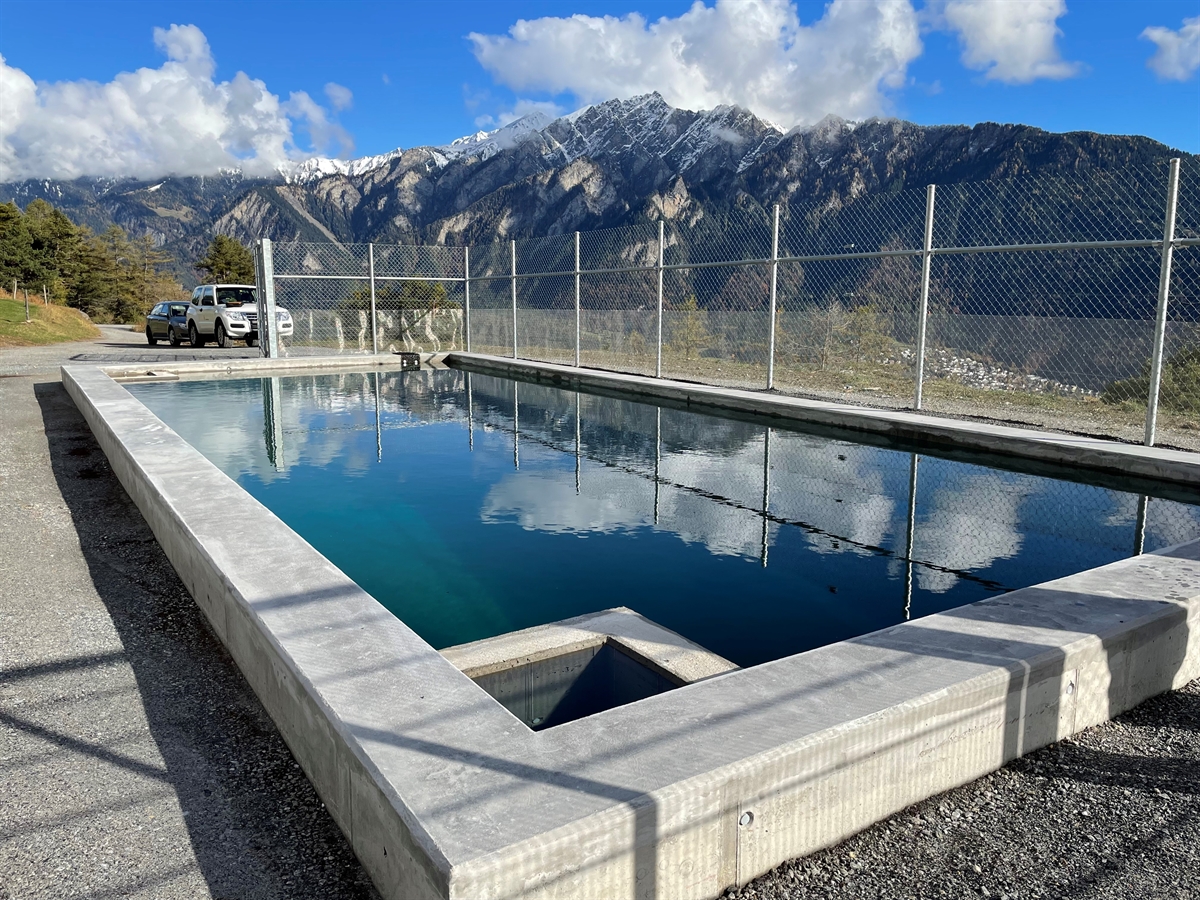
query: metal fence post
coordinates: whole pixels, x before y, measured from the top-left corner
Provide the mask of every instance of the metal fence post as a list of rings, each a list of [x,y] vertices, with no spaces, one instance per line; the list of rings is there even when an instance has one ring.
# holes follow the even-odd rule
[[[923,389],[923,374],[927,332],[928,306],[936,186],[931,184],[927,186],[925,231],[922,258],[922,272],[918,313],[914,409],[918,410],[922,409]]]
[[[765,430],[764,437],[763,493],[762,506],[762,528],[760,561],[762,568],[766,568],[768,561],[768,548],[770,519],[769,512],[771,457],[771,444],[772,428],[768,426]]]
[[[772,250],[769,309],[770,316],[769,333],[767,375],[767,389],[771,390],[774,386],[774,367],[776,344],[777,288],[778,261],[779,257],[779,227],[780,209],[779,205],[775,204],[773,214]],[[765,565],[765,548],[764,550],[764,567]]]
[[[376,290],[375,271],[373,252],[373,243],[368,243],[368,253],[370,288],[370,305],[372,336],[372,350],[373,354],[378,354],[378,344],[377,335],[378,331],[377,322]]]
[[[463,262],[464,268],[464,339],[466,351],[471,352],[470,304],[469,250],[469,246],[464,245],[464,258]]]
[[[1139,497],[1135,522],[1133,556],[1139,556],[1144,553],[1146,525],[1147,525],[1149,496],[1144,494]]]
[[[905,622],[911,618],[911,605],[913,589],[913,552],[915,536],[916,514],[916,499],[918,479],[919,455],[913,452],[910,465],[909,494],[906,539],[904,559],[906,568],[905,587],[905,601],[903,612]]]
[[[662,378],[662,370],[664,295],[663,289],[664,279],[665,231],[665,223],[660,219],[659,226],[659,247],[657,267],[657,304],[656,377]]]
[[[1152,357],[1144,444],[1148,446],[1154,445],[1163,363],[1167,310],[1172,266],[1174,233],[1177,205],[1180,158],[1171,159],[1170,164],[1162,246],[1154,339]]]
[[[278,358],[279,352],[277,328],[272,246],[269,238],[262,238],[258,243],[256,249],[256,273],[259,314],[259,342],[262,355],[269,358]]]
[[[575,252],[574,265],[574,290],[575,312],[575,342],[574,365],[578,368],[581,364],[581,277],[580,272],[581,268],[580,261],[580,233],[576,230],[574,238],[574,248]]]
[[[517,330],[517,269],[516,240],[511,240],[511,286],[512,308],[512,358],[517,359],[517,347],[518,343]]]

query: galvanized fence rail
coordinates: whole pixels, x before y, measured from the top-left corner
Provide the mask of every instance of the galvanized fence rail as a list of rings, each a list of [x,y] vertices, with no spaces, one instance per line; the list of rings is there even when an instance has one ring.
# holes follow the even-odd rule
[[[937,186],[763,209],[750,201],[706,217],[698,207],[628,227],[466,247],[281,243],[260,240],[256,250],[261,320],[277,327],[281,309],[291,310],[291,333],[268,327],[265,355],[455,349],[975,417],[1156,442],[1200,448],[1200,179],[1200,162],[1188,161],[1059,179],[1027,179]]]

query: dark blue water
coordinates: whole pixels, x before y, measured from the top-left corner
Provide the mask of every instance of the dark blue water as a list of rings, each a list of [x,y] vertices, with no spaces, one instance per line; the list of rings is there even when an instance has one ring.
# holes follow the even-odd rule
[[[382,374],[348,374],[129,386],[143,403],[437,648],[616,606],[628,606],[743,666],[759,663],[1130,556],[1200,537],[1200,509],[1174,500],[622,400],[449,370]]]

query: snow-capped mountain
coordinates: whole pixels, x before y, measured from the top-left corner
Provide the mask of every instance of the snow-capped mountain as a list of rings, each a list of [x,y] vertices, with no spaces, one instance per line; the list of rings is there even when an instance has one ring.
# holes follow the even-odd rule
[[[280,167],[279,172],[286,182],[303,184],[313,182],[332,175],[348,176],[352,177],[361,175],[385,165],[402,154],[402,148],[387,153],[348,160],[324,157],[313,157],[288,165]]]
[[[455,139],[448,144],[417,149],[432,151],[439,167],[459,159],[476,158],[486,160],[497,153],[514,147],[533,133],[542,130],[553,121],[549,116],[537,111],[492,131],[482,131]],[[387,165],[404,154],[403,147],[387,153],[348,160],[324,157],[312,157],[302,161],[280,167],[280,174],[287,183],[308,184],[333,175],[352,177],[360,176]]]
[[[232,170],[203,177],[168,177],[148,181],[87,179],[65,182],[39,180],[0,185],[0,198],[23,205],[40,196],[99,232],[115,223],[134,236],[149,235],[177,257],[181,276],[191,278],[190,264],[216,232],[248,241],[264,235],[279,240],[461,244],[610,227],[663,217],[715,229],[734,206],[815,201],[832,210],[868,195],[902,188],[1032,174],[1068,174],[1092,168],[1120,168],[1163,160],[1179,153],[1146,138],[1077,133],[1057,135],[1021,125],[925,126],[884,118],[853,124],[832,116],[810,127],[785,132],[735,105],[700,112],[673,108],[657,94],[597,103],[555,120],[536,112],[492,131],[465,136],[444,145],[412,148],[354,160],[312,159],[291,166],[272,179],[252,179]]]
[[[447,144],[433,148],[448,162],[459,159],[476,158],[486,160],[498,153],[515,147],[533,134],[542,131],[554,120],[544,113],[536,112],[515,120],[504,126],[489,132],[480,131],[472,135],[461,137]]]
[[[531,113],[499,128],[460,137],[447,144],[414,149],[430,151],[439,168],[454,161],[472,159],[486,161],[498,153],[514,148],[536,135],[544,136],[547,161],[565,165],[581,157],[593,157],[634,146],[669,161],[680,173],[717,147],[726,148],[737,161],[737,169],[742,170],[760,154],[777,144],[784,132],[736,106],[722,106],[698,113],[672,108],[656,92],[624,101],[614,100],[586,107],[556,120],[541,112]],[[288,183],[308,184],[329,176],[362,176],[403,156],[403,148],[385,154],[349,160],[315,157],[281,168],[280,173]]]

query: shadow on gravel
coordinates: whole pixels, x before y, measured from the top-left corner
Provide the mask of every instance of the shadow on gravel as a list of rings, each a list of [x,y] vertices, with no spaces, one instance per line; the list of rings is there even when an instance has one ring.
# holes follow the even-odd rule
[[[124,658],[133,670],[149,726],[167,769],[144,773],[149,783],[170,785],[181,804],[195,856],[214,898],[378,898],[377,893],[267,715],[185,589],[140,514],[115,477],[81,414],[59,382],[34,385],[45,428],[54,475],[71,515],[92,579],[122,641]],[[102,756],[107,748],[80,742],[65,734],[48,733],[41,736],[65,749]],[[62,664],[75,669],[104,664],[105,660],[86,658]]]
[[[1193,756],[1164,756],[1161,751],[1144,754],[1111,751],[1082,745],[1075,742],[1063,742],[1029,758],[1013,764],[1016,771],[1108,787],[1126,788],[1134,791],[1171,793],[1187,796],[1200,796],[1200,767]],[[1120,717],[1121,726],[1130,728],[1149,727],[1166,732],[1173,731],[1191,733],[1200,731],[1200,694],[1186,691],[1178,691],[1158,698],[1146,707],[1139,707]],[[1200,821],[1200,806],[1196,806],[1197,818]]]
[[[1116,787],[1149,792],[1159,791],[1187,795],[1200,796],[1200,768],[1193,759],[1106,752],[1074,745],[1062,745],[1058,752],[1056,778],[1108,787]]]

